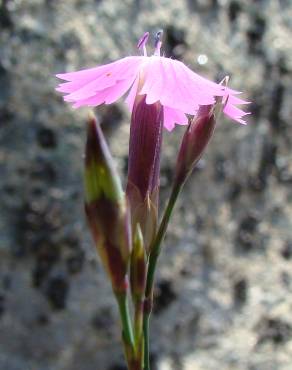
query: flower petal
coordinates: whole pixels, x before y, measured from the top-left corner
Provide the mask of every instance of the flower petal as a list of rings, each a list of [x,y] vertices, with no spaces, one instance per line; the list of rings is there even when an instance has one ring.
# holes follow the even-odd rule
[[[132,112],[134,104],[134,103],[137,93],[139,82],[139,77],[137,77],[133,84],[127,97],[125,101],[130,111],[131,112]]]
[[[174,127],[175,123],[186,124],[187,120],[185,114],[195,115],[201,106],[214,104],[217,97],[229,98],[224,108],[224,113],[231,118],[241,123],[246,122],[241,118],[248,114],[235,105],[249,104],[249,102],[237,97],[240,92],[220,84],[211,81],[195,73],[181,62],[168,58],[154,55],[150,57],[140,56],[127,57],[109,64],[80,71],[56,75],[57,77],[66,81],[58,86],[56,90],[66,94],[64,100],[72,103],[75,108],[86,105],[91,106],[96,106],[104,103],[109,104],[117,100],[130,89],[126,102],[131,112],[138,90],[140,95],[146,95],[146,104],[152,104],[158,101],[164,106],[165,127],[170,130]],[[143,83],[142,88],[138,86]]]
[[[56,75],[58,77],[70,82],[60,84],[57,89],[62,92],[69,93],[65,99],[67,101],[72,101],[85,100],[95,96],[98,91],[102,91],[115,86],[120,81],[127,80],[129,88],[130,87],[139,70],[140,65],[144,62],[144,57],[127,57],[113,63],[103,66],[91,69],[65,74]]]
[[[227,91],[226,96],[228,96],[228,100],[229,104],[236,105],[244,105],[249,104],[252,102],[246,101],[244,100],[232,95],[230,95],[229,90],[228,88]]]
[[[131,79],[120,81],[118,81],[115,85],[105,89],[101,91],[96,92],[95,95],[85,99],[79,99],[75,100],[74,108],[78,108],[82,106],[96,106],[100,105],[104,103],[106,104],[110,104],[117,100],[129,90],[134,81],[135,76]],[[68,96],[64,98],[67,101],[72,101]]]
[[[158,101],[161,97],[160,93],[162,88],[162,83],[161,72],[164,73],[160,69],[160,57],[150,57],[144,69],[144,79],[145,81],[142,88],[140,92],[141,95],[147,95],[146,100],[146,104],[152,104]]]
[[[194,73],[190,74],[185,66],[180,62],[167,58],[154,56],[154,57],[149,58],[149,61],[145,67],[145,82],[141,91],[140,94],[146,94],[147,96],[146,103],[151,104],[159,100],[160,100],[161,104],[183,112],[189,114],[195,114],[199,105],[209,105],[215,102],[214,95],[218,92],[223,95],[222,88],[218,85],[214,84],[217,89],[205,87],[200,79],[196,81]]]
[[[228,99],[227,103],[224,108],[223,111],[225,114],[234,120],[242,124],[246,124],[246,122],[241,118],[243,117],[250,114],[250,112],[246,112],[240,109],[233,104],[245,104],[248,102],[243,101],[243,99],[241,103],[238,102],[242,99],[239,99],[232,96],[229,96]]]
[[[175,124],[183,125],[187,125],[188,124],[188,120],[184,112],[165,106],[164,107],[164,126],[168,131],[172,131],[175,126]]]

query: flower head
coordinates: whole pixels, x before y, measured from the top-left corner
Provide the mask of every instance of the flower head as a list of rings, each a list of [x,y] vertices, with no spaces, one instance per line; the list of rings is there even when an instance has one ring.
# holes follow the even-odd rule
[[[151,56],[147,56],[146,45],[150,33],[145,33],[138,43],[138,48],[143,50],[143,56],[131,56],[123,58],[115,62],[93,68],[70,73],[58,74],[57,77],[66,81],[57,86],[57,91],[67,94],[63,100],[72,103],[74,108],[85,106],[95,106],[113,103],[129,91],[126,101],[130,110],[132,111],[135,99],[138,94],[146,96],[146,104],[152,104],[159,102],[163,107],[165,128],[171,131],[176,124],[186,125],[188,121],[186,114],[195,115],[201,105],[214,105],[216,97],[229,97],[223,112],[232,119],[245,125],[244,117],[247,113],[236,106],[249,103],[237,97],[240,92],[222,86],[196,74],[181,62],[160,55],[161,42],[160,38],[161,32],[157,32],[155,43],[155,53]]]

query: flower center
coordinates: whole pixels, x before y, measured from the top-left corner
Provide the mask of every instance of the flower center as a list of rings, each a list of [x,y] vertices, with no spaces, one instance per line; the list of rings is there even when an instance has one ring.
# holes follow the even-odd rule
[[[154,44],[155,49],[154,51],[154,55],[156,56],[160,56],[160,51],[162,44],[162,43],[161,39],[163,34],[163,30],[159,30],[155,35]],[[138,49],[143,51],[143,55],[147,58],[147,54],[146,45],[148,41],[149,36],[149,32],[146,32],[140,39],[138,42],[137,47]]]

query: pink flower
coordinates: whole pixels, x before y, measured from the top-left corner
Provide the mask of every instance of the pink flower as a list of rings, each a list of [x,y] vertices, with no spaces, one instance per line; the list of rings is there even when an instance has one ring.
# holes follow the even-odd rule
[[[232,119],[242,124],[246,123],[243,118],[247,113],[236,106],[250,103],[237,97],[239,92],[213,82],[195,73],[181,62],[160,55],[161,42],[158,35],[154,55],[147,57],[146,44],[150,33],[145,33],[139,42],[138,47],[144,51],[144,56],[130,56],[102,66],[70,73],[58,74],[57,77],[68,82],[61,83],[55,90],[67,94],[63,100],[73,103],[74,108],[85,106],[95,106],[113,103],[129,91],[126,101],[131,111],[137,94],[146,96],[146,104],[152,104],[159,101],[163,107],[164,115],[164,127],[170,131],[174,128],[175,124],[186,125],[188,121],[186,114],[195,115],[201,105],[214,105],[216,97],[222,97],[226,102],[224,113]]]

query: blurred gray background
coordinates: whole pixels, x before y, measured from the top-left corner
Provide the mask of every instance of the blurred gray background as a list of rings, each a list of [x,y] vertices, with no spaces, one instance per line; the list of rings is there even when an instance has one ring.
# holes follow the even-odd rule
[[[167,236],[157,278],[156,302],[151,329],[151,356],[154,370],[292,370],[292,174],[291,135],[292,3],[288,0],[191,0],[165,1],[61,0],[1,0],[0,5],[0,154],[0,370],[125,370],[121,346],[117,312],[109,285],[92,244],[84,219],[83,206],[83,156],[87,109],[72,110],[54,90],[57,82],[53,74],[94,66],[138,53],[134,46],[144,32],[164,28],[164,53],[181,60],[197,72],[219,82],[226,74],[231,76],[231,86],[245,92],[244,98],[253,101],[248,126],[241,126],[222,117],[212,142],[179,200]],[[96,110],[123,178],[126,174],[129,126],[129,114],[121,99],[119,104],[101,107]],[[169,193],[173,167],[184,127],[178,127],[171,133],[165,132],[161,176],[161,203],[163,207]]]

